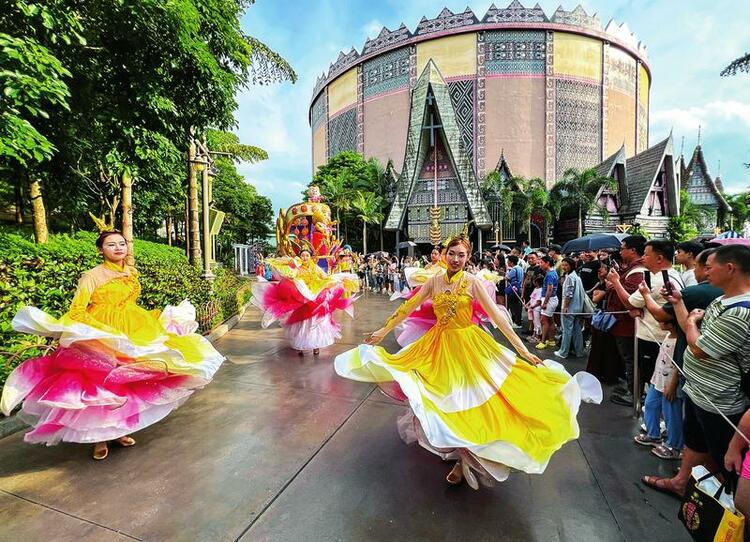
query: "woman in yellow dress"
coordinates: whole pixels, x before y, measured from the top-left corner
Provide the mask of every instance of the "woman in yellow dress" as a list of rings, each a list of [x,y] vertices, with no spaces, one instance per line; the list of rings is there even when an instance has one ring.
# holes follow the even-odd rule
[[[17,367],[7,379],[0,401],[0,407],[6,416],[18,405],[23,404],[18,416],[33,428],[24,436],[27,442],[53,444],[63,441],[94,444],[93,458],[99,460],[107,458],[109,440],[128,448],[136,443],[130,434],[162,419],[179,406],[196,390],[209,382],[225,358],[203,337],[196,334],[195,309],[186,300],[176,307],[168,306],[162,313],[146,310],[135,304],[140,292],[137,270],[125,264],[129,246],[119,231],[101,233],[96,244],[104,259],[103,263],[83,274],[68,312],[58,320],[34,307],[23,307],[11,322],[15,330],[59,339],[59,346],[51,354],[26,361]]]
[[[359,290],[359,280],[356,274],[344,272],[328,275],[315,263],[310,250],[305,249],[300,252],[300,258],[267,258],[274,275],[275,282],[260,281],[254,284],[252,302],[263,312],[262,327],[267,327],[275,321],[279,321],[291,346],[301,357],[306,350],[312,350],[314,356],[319,355],[319,349],[332,345],[341,335],[341,327],[333,318],[335,311],[342,310],[353,316],[352,306],[356,298],[351,295]]]
[[[398,309],[382,328],[369,335],[365,344],[337,356],[334,366],[338,374],[354,380],[381,383],[396,382],[408,400],[410,411],[399,420],[399,432],[407,443],[416,442],[445,459],[457,461],[447,477],[449,483],[458,484],[465,478],[472,487],[506,479],[511,468],[530,473],[543,473],[552,454],[568,441],[577,438],[579,431],[576,416],[581,401],[601,402],[601,386],[593,376],[580,371],[573,378],[556,362],[541,360],[530,352],[513,330],[507,317],[497,308],[480,279],[463,271],[472,249],[467,236],[459,235],[446,245],[447,270],[430,278],[416,295]],[[417,307],[428,300],[432,300],[437,322],[426,334],[394,355],[376,345]],[[477,301],[520,356],[497,343],[492,336],[472,322],[473,300]]]

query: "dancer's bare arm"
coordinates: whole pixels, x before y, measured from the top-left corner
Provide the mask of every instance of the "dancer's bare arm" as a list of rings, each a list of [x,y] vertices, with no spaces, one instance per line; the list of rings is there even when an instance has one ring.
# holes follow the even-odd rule
[[[529,352],[527,348],[522,341],[514,331],[506,314],[500,311],[497,306],[490,298],[487,292],[478,280],[472,279],[472,293],[477,300],[488,315],[493,323],[502,333],[508,340],[519,355],[519,356],[535,365],[541,364],[542,360],[533,354]]]

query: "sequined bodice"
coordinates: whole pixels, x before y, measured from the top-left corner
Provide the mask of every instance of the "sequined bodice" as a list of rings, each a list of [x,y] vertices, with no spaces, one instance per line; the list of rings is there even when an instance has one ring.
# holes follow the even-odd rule
[[[469,284],[467,277],[461,277],[457,284],[449,284],[444,281],[437,282],[441,291],[433,295],[433,304],[438,326],[457,328],[464,328],[472,325],[473,298],[468,294]]]

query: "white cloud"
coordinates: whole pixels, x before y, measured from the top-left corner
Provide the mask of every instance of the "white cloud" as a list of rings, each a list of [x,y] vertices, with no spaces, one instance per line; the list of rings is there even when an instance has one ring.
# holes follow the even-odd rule
[[[676,133],[694,133],[700,125],[704,131],[708,130],[716,132],[734,132],[743,131],[750,127],[750,104],[731,100],[729,101],[713,101],[700,106],[693,106],[685,108],[675,108],[651,111],[651,122],[654,128],[660,127],[663,129],[673,127]]]

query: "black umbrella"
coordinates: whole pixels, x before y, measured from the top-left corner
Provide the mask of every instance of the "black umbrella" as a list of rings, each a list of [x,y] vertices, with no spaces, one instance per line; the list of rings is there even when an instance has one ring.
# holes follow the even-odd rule
[[[612,233],[598,233],[587,235],[567,242],[562,249],[562,252],[566,254],[573,252],[589,251],[596,250],[616,249],[620,248],[622,240],[630,234]]]
[[[510,251],[511,249],[512,248],[504,244],[496,244],[492,246],[491,245],[490,250],[503,250]]]
[[[410,247],[416,247],[417,245],[415,242],[411,241],[403,241],[405,242],[400,242],[397,246],[398,249],[402,249]]]

